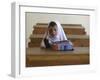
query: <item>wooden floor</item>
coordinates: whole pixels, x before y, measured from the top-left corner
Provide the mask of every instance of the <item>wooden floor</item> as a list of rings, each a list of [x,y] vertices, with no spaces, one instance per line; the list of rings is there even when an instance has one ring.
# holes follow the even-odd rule
[[[84,64],[89,64],[89,48],[87,47],[81,47],[83,48],[79,47],[75,47],[75,50],[73,51],[55,51],[48,49],[42,49],[38,47],[34,47],[36,48],[27,48],[26,51],[26,66],[29,67],[44,66],[49,66],[64,65],[69,65]]]

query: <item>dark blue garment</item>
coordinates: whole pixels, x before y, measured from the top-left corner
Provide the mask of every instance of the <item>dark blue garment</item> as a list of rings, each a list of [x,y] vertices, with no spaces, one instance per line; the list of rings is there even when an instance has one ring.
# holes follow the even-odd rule
[[[74,50],[73,47],[73,45],[69,43],[71,42],[69,41],[59,41],[61,42],[57,42],[54,44],[58,45],[58,50],[65,51],[69,51]]]

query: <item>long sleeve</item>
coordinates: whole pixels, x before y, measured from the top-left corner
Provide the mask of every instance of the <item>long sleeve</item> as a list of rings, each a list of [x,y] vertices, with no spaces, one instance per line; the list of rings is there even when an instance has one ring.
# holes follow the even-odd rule
[[[44,45],[45,43],[46,48],[50,48],[51,47],[49,43],[48,39],[45,38],[44,41]]]

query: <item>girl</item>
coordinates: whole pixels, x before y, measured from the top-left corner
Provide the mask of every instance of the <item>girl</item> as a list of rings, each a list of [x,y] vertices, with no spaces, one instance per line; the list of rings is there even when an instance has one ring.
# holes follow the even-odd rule
[[[63,41],[67,41],[68,40],[63,29],[61,25],[58,21],[51,21],[48,25],[47,31],[46,31],[43,39],[41,43],[41,47],[45,48],[49,48],[52,47],[52,46],[54,42],[56,42],[60,41],[58,42]],[[72,45],[71,41],[70,44]],[[55,46],[54,48],[56,48]]]

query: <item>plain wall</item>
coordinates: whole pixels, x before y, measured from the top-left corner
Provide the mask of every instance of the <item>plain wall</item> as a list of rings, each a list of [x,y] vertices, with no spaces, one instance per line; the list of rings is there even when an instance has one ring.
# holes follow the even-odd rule
[[[26,13],[26,32],[27,30],[26,35],[26,41],[27,43],[31,40],[29,40],[29,36],[31,35],[33,30],[33,26],[37,24],[35,23],[49,23],[51,21],[56,20],[60,22],[62,24],[82,24],[83,27],[85,27],[85,30],[88,36],[90,31],[89,30],[89,16],[87,15],[71,15],[67,14],[69,15],[61,14],[54,14],[40,13]],[[25,45],[28,46],[27,44]]]

